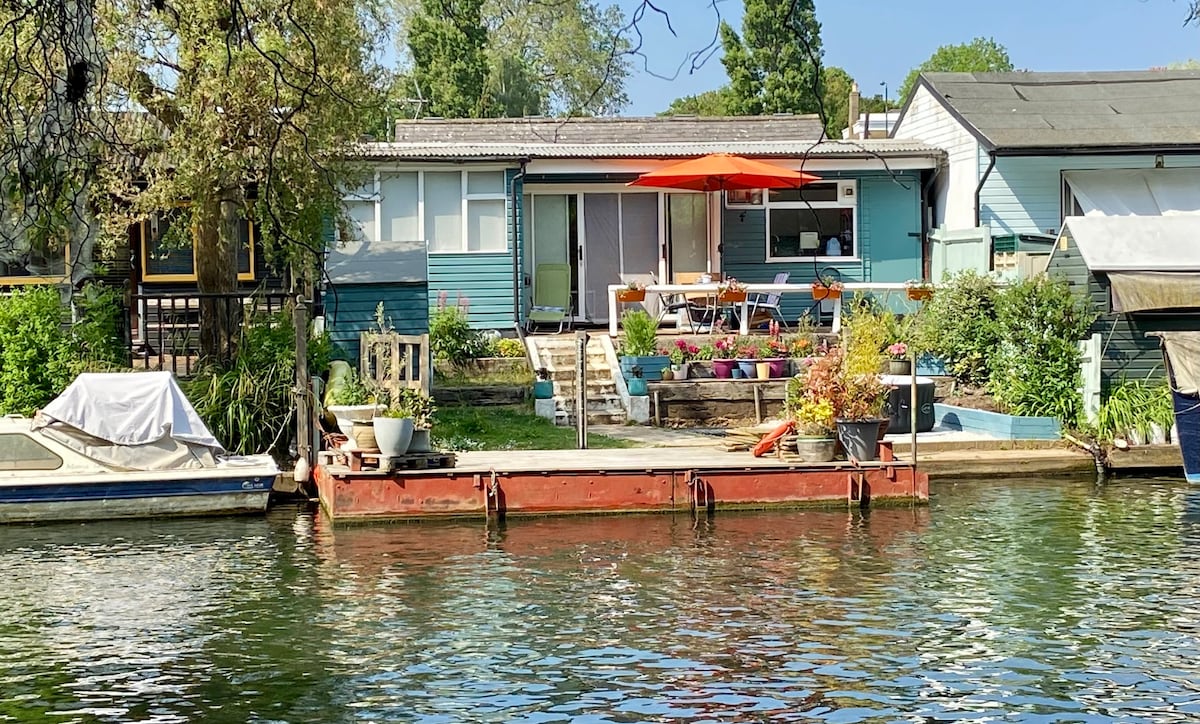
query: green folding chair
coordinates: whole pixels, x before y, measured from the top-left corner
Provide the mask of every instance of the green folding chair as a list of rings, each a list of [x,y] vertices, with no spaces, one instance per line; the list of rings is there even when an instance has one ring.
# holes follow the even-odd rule
[[[571,325],[570,308],[570,266],[565,264],[538,264],[535,271],[533,293],[533,305],[526,319],[525,328],[528,333],[532,333],[537,325],[548,325],[557,324],[559,333]]]

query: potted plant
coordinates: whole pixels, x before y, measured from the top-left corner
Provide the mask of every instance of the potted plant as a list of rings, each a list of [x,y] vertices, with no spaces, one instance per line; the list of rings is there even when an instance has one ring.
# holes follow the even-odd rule
[[[712,360],[714,376],[719,379],[728,379],[732,377],[732,370],[737,367],[736,354],[736,338],[731,335],[715,340]]]
[[[884,413],[890,388],[875,374],[847,374],[843,361],[842,378],[839,385],[840,404],[835,405],[836,416],[835,421],[838,437],[849,456],[861,461],[878,460],[878,441],[881,435],[881,425],[886,419]]]
[[[934,290],[932,282],[917,280],[910,280],[905,283],[906,296],[909,300],[925,302],[932,298]]]
[[[634,366],[631,371],[632,375],[627,381],[627,388],[630,396],[644,396],[648,394],[648,389],[645,381],[642,376],[642,370],[640,366]]]
[[[619,348],[621,373],[627,378],[631,377],[633,366],[642,367],[643,378],[648,381],[662,380],[662,371],[670,366],[670,360],[666,355],[659,353],[657,343],[657,321],[642,309],[625,311],[621,318],[622,337]]]
[[[745,284],[740,282],[734,278],[731,277],[718,284],[717,296],[718,302],[735,303],[745,302],[747,296],[747,288]]]
[[[413,428],[412,438],[406,452],[413,453],[430,452],[430,433],[436,411],[436,407],[432,398],[418,389],[404,388],[400,392],[396,407],[412,418]]]
[[[812,283],[812,294],[815,300],[819,301],[827,299],[833,300],[841,297],[844,285],[837,277],[830,275],[825,275]]]
[[[906,343],[897,341],[887,347],[887,352],[889,356],[889,373],[893,375],[911,375],[912,370],[911,363],[907,356],[908,352],[908,347]]]
[[[716,349],[712,341],[698,346],[692,345],[695,350],[692,354],[689,366],[689,375],[693,378],[703,378],[705,379],[714,377],[712,361],[716,353]]]
[[[536,370],[536,378],[534,382],[533,389],[535,399],[552,399],[554,396],[554,387],[549,368],[541,367]]]
[[[690,363],[699,352],[700,348],[684,339],[676,339],[674,344],[667,352],[669,358],[674,379],[679,380],[688,379]]]
[[[629,281],[624,289],[617,290],[616,295],[617,301],[621,303],[635,303],[644,301],[646,293],[644,284],[637,281]]]
[[[751,339],[746,339],[738,344],[736,349],[737,363],[743,377],[749,379],[754,379],[757,375],[757,362],[761,355],[761,350],[758,342]]]
[[[797,375],[788,381],[785,398],[785,411],[795,426],[797,452],[806,462],[828,462],[833,460],[836,448],[834,400],[839,397],[839,357],[807,357],[801,364],[801,369]]]
[[[328,410],[335,418],[340,431],[349,437],[354,438],[354,424],[370,424],[376,413],[384,408],[376,402],[375,396],[356,371],[351,369],[347,374],[332,381]]]
[[[769,366],[769,378],[781,378],[786,376],[788,359],[791,353],[789,344],[779,337],[775,336],[767,340],[764,351],[764,360]]]
[[[376,442],[381,454],[392,457],[401,456],[408,452],[413,434],[413,419],[408,411],[398,406],[389,406],[373,418],[373,425]]]

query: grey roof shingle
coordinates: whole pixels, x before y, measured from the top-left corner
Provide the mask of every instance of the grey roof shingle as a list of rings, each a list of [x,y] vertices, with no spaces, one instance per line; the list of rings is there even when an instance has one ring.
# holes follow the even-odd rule
[[[395,140],[399,142],[424,143],[621,144],[634,143],[707,142],[719,143],[733,141],[760,142],[781,139],[818,139],[823,125],[816,115],[774,115],[750,117],[706,117],[684,116],[648,117],[473,119],[437,119],[403,120],[397,122]]]
[[[961,73],[924,73],[921,80],[967,125],[992,149],[1071,149],[1133,147],[1141,146],[1161,148],[1200,146],[1200,71],[1162,71]]]

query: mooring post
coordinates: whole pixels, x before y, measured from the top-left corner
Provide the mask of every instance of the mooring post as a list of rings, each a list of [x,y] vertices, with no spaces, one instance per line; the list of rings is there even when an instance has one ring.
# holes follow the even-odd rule
[[[911,356],[910,371],[911,375],[910,384],[910,420],[911,450],[910,454],[912,462],[914,481],[916,476],[917,454],[918,397],[917,382],[917,357],[914,351]]]
[[[587,397],[586,384],[588,333],[584,331],[578,331],[576,337],[576,351],[577,355],[576,370],[576,390],[575,399],[577,442],[577,449],[587,449]]]
[[[308,307],[311,295],[306,295],[307,287],[300,279],[293,289],[295,293],[293,315],[296,352],[295,383],[297,462],[297,470],[305,471],[304,479],[295,481],[304,489],[314,489],[309,483],[307,471],[312,471],[313,457],[311,441],[313,433],[312,383],[307,361]]]

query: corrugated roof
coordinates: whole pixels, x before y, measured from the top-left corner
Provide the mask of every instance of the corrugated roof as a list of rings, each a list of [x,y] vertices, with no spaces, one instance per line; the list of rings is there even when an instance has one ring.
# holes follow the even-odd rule
[[[1200,71],[1161,71],[1098,72],[924,73],[921,80],[992,149],[1162,147],[1200,146]]]
[[[702,142],[723,142],[736,141],[763,142],[780,138],[815,139],[821,135],[822,125],[818,116],[781,114],[769,116],[731,117],[667,116],[659,117],[518,118],[486,119],[437,119],[401,120],[396,123],[395,141],[415,143],[458,143],[595,144]]]
[[[944,151],[917,141],[896,139],[829,140],[815,145],[813,140],[778,140],[755,142],[738,141],[708,142],[653,142],[629,141],[622,143],[420,143],[406,142],[366,143],[359,146],[359,155],[376,160],[564,158],[596,159],[643,158],[686,158],[721,152],[761,158],[797,158],[808,154],[812,156],[857,158],[878,156],[891,157],[940,157]]]

